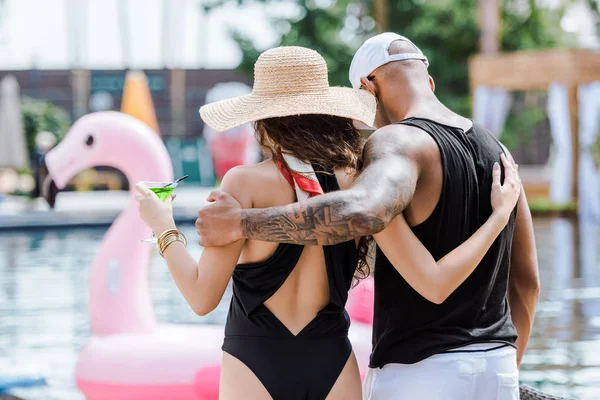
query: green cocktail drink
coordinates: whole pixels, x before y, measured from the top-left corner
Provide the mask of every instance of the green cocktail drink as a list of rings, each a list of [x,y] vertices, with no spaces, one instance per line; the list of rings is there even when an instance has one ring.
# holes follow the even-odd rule
[[[175,188],[174,186],[170,186],[168,187],[160,187],[148,188],[153,192],[154,192],[161,201],[164,201],[167,197],[171,195]]]
[[[141,183],[145,186],[151,191],[156,194],[159,199],[164,202],[173,192],[176,187],[177,187],[179,182],[187,177],[187,175],[181,178],[180,178],[175,181],[171,182],[162,182],[142,181]],[[151,243],[156,243],[157,239],[153,231],[152,237],[141,241]]]

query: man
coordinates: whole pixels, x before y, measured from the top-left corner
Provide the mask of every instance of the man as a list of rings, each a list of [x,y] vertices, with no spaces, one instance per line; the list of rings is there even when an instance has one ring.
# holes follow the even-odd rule
[[[243,210],[229,195],[216,191],[208,197],[214,203],[199,211],[197,226],[201,245],[224,245],[244,238],[309,245],[328,245],[379,232],[396,216],[403,213],[413,232],[438,260],[470,237],[491,215],[490,194],[492,166],[504,149],[487,130],[446,108],[434,95],[434,81],[427,73],[428,60],[408,38],[386,32],[368,40],[355,54],[350,70],[351,83],[372,93],[378,99],[377,130],[366,143],[363,154],[364,168],[350,189],[312,198],[305,202],[282,207]],[[523,190],[515,214],[471,276],[441,304],[433,304],[422,297],[408,285],[382,253],[378,251],[375,269],[375,303],[371,368],[364,384],[365,399],[518,399],[518,365],[526,348],[539,291],[538,269],[531,217]]]

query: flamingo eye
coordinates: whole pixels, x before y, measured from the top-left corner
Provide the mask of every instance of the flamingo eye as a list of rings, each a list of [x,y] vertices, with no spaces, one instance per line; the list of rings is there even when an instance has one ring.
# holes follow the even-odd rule
[[[92,146],[94,142],[94,137],[92,135],[88,135],[88,136],[85,142],[87,146]]]

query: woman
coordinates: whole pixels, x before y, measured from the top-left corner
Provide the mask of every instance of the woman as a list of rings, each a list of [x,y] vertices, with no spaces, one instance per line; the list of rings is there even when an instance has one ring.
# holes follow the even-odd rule
[[[344,307],[354,275],[368,275],[366,239],[334,245],[308,247],[243,240],[221,248],[206,248],[197,263],[185,249],[184,240],[175,228],[170,199],[163,203],[143,186],[137,185],[141,216],[159,237],[159,246],[177,285],[191,307],[202,316],[214,309],[221,299],[229,280],[233,276],[233,296],[226,325],[219,399],[361,399],[361,391],[358,367],[347,336],[349,321]],[[326,63],[315,51],[297,47],[281,47],[262,53],[255,66],[255,82],[252,94],[204,106],[200,113],[205,122],[219,132],[247,122],[256,121],[256,134],[262,147],[271,158],[257,165],[237,167],[229,171],[222,180],[221,189],[233,196],[245,208],[260,208],[293,203],[301,199],[348,186],[359,169],[363,139],[351,120],[357,120],[372,126],[376,107],[375,99],[365,91],[328,87]],[[426,297],[434,299],[433,292],[422,280],[435,280],[434,290],[453,291],[472,271],[505,225],[518,197],[515,181],[519,179],[512,165],[503,159],[506,170],[505,186],[500,186],[500,167],[494,169],[495,183],[492,195],[493,215],[470,240],[437,263],[416,239],[414,245],[422,258],[413,263],[400,262],[396,267]],[[404,227],[400,216],[381,235],[382,239]],[[385,246],[384,250],[390,260],[398,259],[393,246]]]

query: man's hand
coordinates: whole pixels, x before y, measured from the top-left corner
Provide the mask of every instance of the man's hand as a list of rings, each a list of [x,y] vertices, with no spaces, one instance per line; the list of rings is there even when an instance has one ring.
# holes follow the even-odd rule
[[[230,244],[244,238],[241,226],[242,207],[238,201],[228,194],[217,190],[211,192],[207,199],[211,204],[201,208],[198,212],[198,218],[195,223],[199,237],[198,243],[202,246],[222,246]]]

